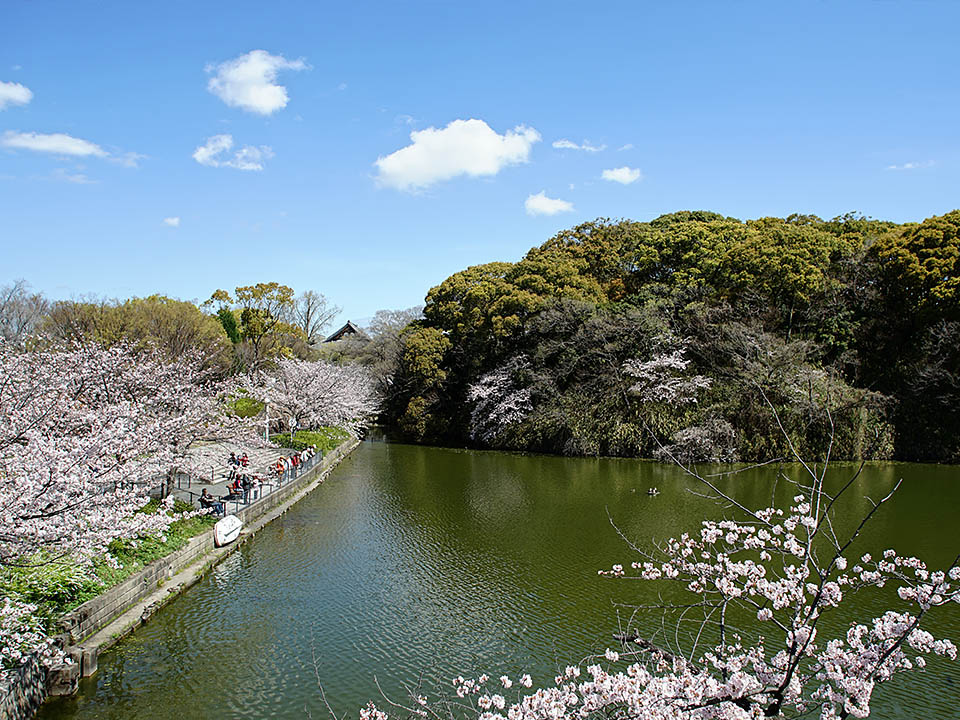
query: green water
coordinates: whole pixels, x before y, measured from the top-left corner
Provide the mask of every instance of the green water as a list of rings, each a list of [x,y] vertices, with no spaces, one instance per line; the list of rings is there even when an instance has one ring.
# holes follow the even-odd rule
[[[382,691],[397,697],[422,674],[425,685],[459,675],[532,673],[539,682],[551,682],[556,668],[611,646],[622,604],[652,601],[653,585],[598,577],[597,570],[635,557],[611,523],[639,547],[696,528],[705,516],[720,518],[725,510],[689,491],[700,488],[674,467],[632,460],[576,459],[474,452],[368,442],[361,445],[320,488],[278,519],[142,628],[100,658],[100,671],[82,684],[79,696],[46,704],[40,718],[328,718],[318,683],[336,713],[351,712]],[[892,547],[925,558],[932,567],[950,562],[960,546],[960,467],[885,464],[868,467],[851,492],[850,518],[869,507],[865,495],[880,497],[901,477],[905,481],[894,502],[879,513],[860,550]],[[960,665],[934,661],[925,672],[901,677],[878,690],[873,718],[960,718]],[[769,504],[774,470],[767,468],[738,474],[724,485],[742,501],[757,507]],[[960,606],[952,606],[929,626],[936,634],[960,640]],[[858,615],[883,611],[880,600],[856,596],[851,609]],[[849,476],[851,466],[834,466],[833,483]],[[640,618],[641,628],[653,632],[660,618]],[[794,491],[781,482],[776,494],[788,498]],[[649,497],[645,488],[656,485],[662,494]],[[851,618],[831,618],[836,630]]]

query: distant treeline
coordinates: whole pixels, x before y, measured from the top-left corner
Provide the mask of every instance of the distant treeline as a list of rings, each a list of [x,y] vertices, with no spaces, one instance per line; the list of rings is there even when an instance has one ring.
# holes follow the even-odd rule
[[[960,462],[960,210],[917,223],[899,225],[849,214],[829,221],[807,215],[742,221],[709,212],[678,212],[647,222],[597,220],[559,233],[515,263],[497,262],[466,268],[428,292],[422,318],[406,326],[389,380],[385,419],[414,441],[570,454],[673,457],[685,460],[760,460],[790,456],[790,443],[806,457],[862,458]]]
[[[290,287],[274,282],[237,287],[233,294],[218,289],[208,301],[198,304],[157,294],[142,298],[136,297],[124,300],[88,297],[83,299],[51,301],[39,293],[33,293],[23,280],[0,288],[0,336],[4,341],[29,345],[95,343],[105,348],[121,342],[133,348],[156,348],[171,361],[189,353],[198,356],[204,367],[217,377],[262,370],[279,357],[314,359],[317,354],[316,347],[323,339],[322,331],[339,310],[320,293],[308,290],[298,295]]]

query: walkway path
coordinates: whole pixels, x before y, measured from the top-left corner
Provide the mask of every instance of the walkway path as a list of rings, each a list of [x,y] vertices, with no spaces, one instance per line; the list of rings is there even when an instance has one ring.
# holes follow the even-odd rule
[[[203,443],[191,448],[188,453],[194,472],[179,474],[171,495],[199,508],[199,496],[204,489],[217,500],[229,495],[228,487],[233,481],[230,476],[234,468],[229,463],[230,454],[234,453],[239,457],[246,453],[249,460],[248,465],[241,471],[262,479],[262,487],[248,496],[247,503],[235,500],[225,501],[225,514],[229,514],[257,499],[268,494],[310,470],[323,457],[320,452],[296,469],[287,472],[280,479],[273,468],[278,458],[293,456],[297,451],[288,448],[266,447],[251,448],[229,443]]]

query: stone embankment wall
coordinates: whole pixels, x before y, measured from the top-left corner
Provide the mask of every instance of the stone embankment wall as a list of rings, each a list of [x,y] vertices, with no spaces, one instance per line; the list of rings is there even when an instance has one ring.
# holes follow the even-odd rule
[[[359,444],[358,439],[351,438],[323,457],[321,462],[302,476],[254,502],[235,513],[245,525],[239,540],[223,548],[215,548],[212,529],[191,539],[183,548],[150,564],[138,573],[80,606],[60,619],[60,641],[74,662],[51,671],[46,671],[35,658],[29,659],[0,686],[0,720],[30,720],[48,695],[68,695],[76,692],[81,675],[87,677],[96,672],[99,653],[130,633],[181,592],[192,585],[255,532],[277,517],[320,483],[331,470]]]

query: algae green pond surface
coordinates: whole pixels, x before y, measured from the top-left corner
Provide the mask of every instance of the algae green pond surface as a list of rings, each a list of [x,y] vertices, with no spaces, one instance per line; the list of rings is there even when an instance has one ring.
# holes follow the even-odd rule
[[[597,570],[636,558],[610,522],[640,547],[698,527],[702,518],[721,518],[725,510],[690,491],[702,489],[673,466],[633,460],[555,458],[365,442],[329,478],[327,482],[260,533],[142,628],[101,657],[98,674],[82,683],[79,696],[47,703],[39,718],[327,718],[319,682],[333,710],[355,716],[360,705],[385,693],[398,698],[422,676],[425,686],[460,675],[532,673],[537,682],[550,684],[557,668],[612,646],[623,604],[653,601],[657,584],[598,577]],[[902,478],[899,494],[879,515],[858,549],[876,552],[888,547],[924,558],[931,568],[949,563],[960,548],[960,467],[878,463],[867,466],[850,495],[850,521]],[[901,676],[877,691],[872,718],[960,718],[960,665],[936,660],[924,672]],[[768,467],[737,474],[723,483],[741,502],[758,507],[768,505],[776,469]],[[883,599],[854,595],[848,616],[832,618],[820,632],[841,631],[854,616],[865,619],[883,612]],[[937,634],[960,642],[960,606],[953,605],[928,626]],[[835,484],[857,467],[837,464],[829,472]],[[659,617],[640,618],[641,628],[652,633],[659,625]],[[795,491],[781,482],[777,496],[788,499]],[[799,479],[799,468],[788,465],[786,473]],[[660,496],[647,496],[650,486],[659,487]]]

